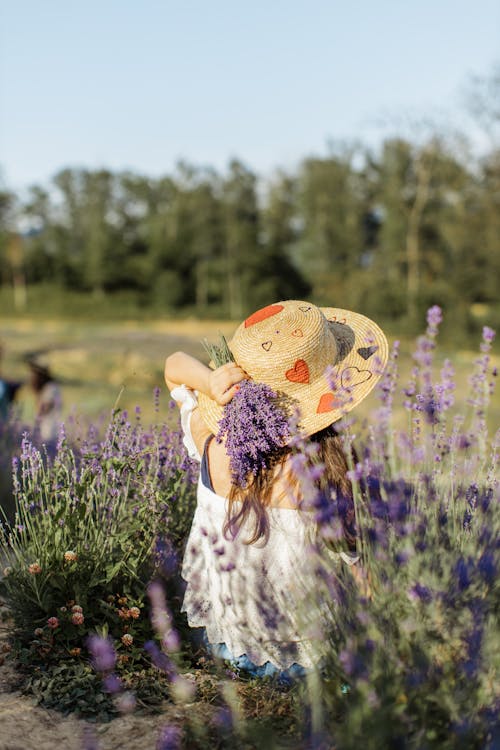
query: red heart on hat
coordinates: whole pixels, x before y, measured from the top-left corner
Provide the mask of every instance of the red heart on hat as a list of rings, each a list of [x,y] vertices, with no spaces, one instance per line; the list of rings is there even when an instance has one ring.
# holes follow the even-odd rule
[[[340,406],[335,394],[331,392],[329,392],[322,395],[319,401],[317,406],[316,413],[323,413],[331,411]]]
[[[272,316],[275,315],[283,310],[283,305],[274,304],[276,305],[270,305],[259,310],[254,313],[246,319],[244,324],[246,329],[247,328]]]
[[[295,362],[293,367],[286,371],[285,376],[289,381],[297,383],[309,383],[309,369],[307,364],[304,359],[300,359]]]

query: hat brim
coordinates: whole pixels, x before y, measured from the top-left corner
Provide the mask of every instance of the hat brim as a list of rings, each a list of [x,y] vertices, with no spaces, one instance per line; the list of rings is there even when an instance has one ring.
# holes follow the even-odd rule
[[[387,339],[378,325],[364,315],[340,308],[328,307],[320,307],[321,311],[331,326],[332,335],[336,338],[338,355],[335,362],[331,362],[325,373],[302,389],[300,398],[295,401],[300,415],[299,426],[303,435],[310,435],[336,422],[358,405],[373,389],[379,380],[387,364],[389,351]],[[219,430],[219,422],[222,418],[224,408],[204,394],[199,393],[199,406],[202,417],[212,433],[217,434]]]

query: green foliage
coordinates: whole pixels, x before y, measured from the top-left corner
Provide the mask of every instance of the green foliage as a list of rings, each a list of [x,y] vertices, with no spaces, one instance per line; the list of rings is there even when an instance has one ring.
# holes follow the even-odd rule
[[[119,669],[125,674],[136,674],[148,666],[143,644],[155,636],[150,620],[146,592],[148,582],[155,576],[164,577],[171,591],[170,604],[177,626],[183,623],[176,600],[177,568],[194,507],[194,483],[178,432],[159,427],[145,431],[139,423],[131,425],[126,414],[117,412],[113,416],[103,440],[98,442],[91,436],[73,448],[62,434],[54,459],[49,459],[24,438],[14,482],[16,516],[14,526],[6,528],[0,541],[4,557],[9,562],[4,572],[3,589],[14,621],[15,655],[27,669],[37,667],[36,680],[30,684],[49,706],[55,701],[62,709],[81,693],[82,701],[90,704],[94,681],[79,661],[88,659],[87,636],[95,631],[110,638],[114,644]],[[75,686],[65,689],[64,683],[71,671],[76,669]]]
[[[102,677],[88,664],[78,659],[74,659],[49,666],[30,666],[29,672],[23,686],[23,692],[32,696],[38,705],[57,710],[64,714],[72,713],[78,717],[93,721],[106,722],[116,717],[123,711],[120,706],[120,699],[103,689]],[[155,669],[148,668],[132,672],[124,676],[123,683],[128,693],[133,692],[136,701],[150,712],[159,712],[162,702],[170,699],[169,682],[165,675]]]

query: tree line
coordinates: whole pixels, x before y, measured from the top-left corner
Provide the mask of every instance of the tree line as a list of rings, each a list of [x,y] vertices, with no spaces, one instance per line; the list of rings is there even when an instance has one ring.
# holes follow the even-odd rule
[[[0,238],[1,284],[17,289],[20,307],[25,286],[49,282],[64,289],[97,295],[113,295],[117,290],[130,289],[145,305],[152,304],[168,312],[189,309],[201,315],[217,314],[239,319],[250,311],[277,299],[306,297],[319,303],[358,309],[382,319],[396,318],[419,323],[426,307],[437,302],[467,324],[472,311],[497,304],[500,275],[500,149],[495,148],[478,158],[435,134],[423,140],[398,137],[386,139],[376,151],[358,145],[332,147],[326,156],[305,158],[294,170],[278,171],[265,181],[241,161],[232,160],[224,173],[180,162],[173,174],[156,178],[129,172],[66,168],[55,175],[48,186],[35,185],[21,198],[4,189],[0,194]],[[13,230],[13,216],[23,228],[23,232]]]

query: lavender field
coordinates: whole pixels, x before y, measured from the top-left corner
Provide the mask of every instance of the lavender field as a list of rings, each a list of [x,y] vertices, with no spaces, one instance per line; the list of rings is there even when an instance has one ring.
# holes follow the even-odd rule
[[[359,580],[321,557],[312,541],[310,552],[314,577],[304,604],[304,621],[314,628],[317,611],[329,611],[329,629],[320,633],[320,668],[295,684],[249,679],[226,664],[210,659],[180,612],[183,586],[179,568],[195,502],[196,467],[186,456],[174,413],[155,399],[145,420],[138,410],[117,408],[105,420],[69,419],[51,456],[13,421],[2,428],[2,472],[7,472],[5,456],[12,456],[15,517],[4,523],[2,539],[3,581],[7,634],[4,648],[18,688],[57,718],[46,744],[60,742],[70,713],[73,736],[64,747],[111,748],[136,746],[144,726],[148,726],[150,746],[163,750],[182,748],[394,748],[495,748],[499,747],[498,544],[500,525],[498,463],[500,440],[496,417],[489,416],[497,372],[491,353],[495,333],[486,326],[471,366],[457,390],[456,362],[441,357],[437,343],[441,312],[436,307],[428,311],[426,332],[415,342],[412,358],[399,370],[399,343],[394,341],[389,366],[367,411],[344,421],[345,449],[355,446],[359,461],[351,466],[363,577]],[[316,467],[298,445],[296,465],[307,492],[306,510],[315,515],[320,535],[334,543],[343,522],[334,499],[315,491]],[[14,736],[9,747],[22,747]]]

